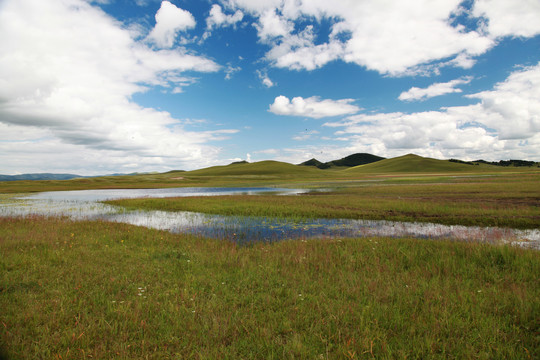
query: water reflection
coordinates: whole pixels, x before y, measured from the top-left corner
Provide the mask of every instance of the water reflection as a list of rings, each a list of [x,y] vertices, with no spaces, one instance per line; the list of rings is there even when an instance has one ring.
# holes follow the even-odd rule
[[[390,237],[409,237],[434,239],[445,238],[468,241],[497,243],[508,242],[532,248],[540,249],[540,229],[520,230],[501,228],[488,228],[444,225],[424,223],[408,223],[384,221],[337,219],[290,220],[255,217],[209,215],[190,212],[141,211],[127,211],[121,208],[97,202],[121,198],[186,196],[202,196],[242,194],[252,195],[270,192],[283,195],[302,194],[305,190],[265,188],[178,188],[173,189],[96,190],[47,192],[17,197],[4,197],[0,203],[0,216],[27,216],[33,214],[47,216],[66,216],[74,220],[97,219],[125,223],[179,233],[190,233],[208,237],[226,239],[243,243],[258,241],[276,241],[284,239],[381,236]]]
[[[264,188],[244,187],[227,188],[221,187],[184,187],[182,188],[135,189],[110,189],[88,190],[62,191],[42,192],[24,196],[23,199],[36,200],[69,201],[83,201],[96,202],[116,199],[135,198],[142,198],[146,197],[151,198],[177,197],[190,196],[208,196],[231,195],[251,195],[267,193],[275,193],[281,195],[293,195],[307,192],[310,190],[300,189],[272,188],[268,187]]]

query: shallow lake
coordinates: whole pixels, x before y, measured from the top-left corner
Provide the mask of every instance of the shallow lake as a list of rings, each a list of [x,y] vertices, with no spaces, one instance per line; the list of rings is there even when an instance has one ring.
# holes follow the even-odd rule
[[[126,223],[179,233],[188,233],[215,238],[227,239],[244,243],[256,241],[276,241],[284,239],[382,236],[389,237],[410,237],[431,239],[448,238],[457,240],[495,243],[508,242],[536,249],[540,249],[540,229],[524,230],[491,227],[487,228],[479,227],[453,226],[425,223],[412,223],[368,220],[334,219],[316,219],[296,220],[238,216],[223,216],[189,212],[143,211],[127,211],[122,208],[100,203],[100,201],[125,198],[235,195],[240,194],[254,195],[271,193],[276,195],[293,196],[310,191],[302,189],[257,188],[198,188],[89,190],[46,192],[17,196],[4,196],[0,202],[0,216],[27,216],[31,215],[54,216],[65,216],[74,220],[95,219]]]

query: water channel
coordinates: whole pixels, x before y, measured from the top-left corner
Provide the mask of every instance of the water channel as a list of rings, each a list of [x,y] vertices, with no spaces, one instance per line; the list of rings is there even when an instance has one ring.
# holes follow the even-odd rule
[[[211,215],[192,212],[140,211],[128,211],[123,208],[101,203],[101,201],[126,198],[142,198],[198,196],[274,194],[284,196],[293,196],[310,191],[301,189],[257,188],[171,188],[167,189],[127,189],[66,191],[46,192],[13,196],[3,196],[0,202],[0,216],[64,216],[74,220],[102,220],[125,223],[179,233],[188,233],[208,237],[224,239],[245,243],[256,241],[276,241],[284,239],[382,236],[389,237],[410,237],[430,239],[448,238],[463,241],[498,243],[504,242],[535,249],[540,249],[540,229],[522,230],[491,227],[469,227],[465,226],[366,220],[338,219],[308,219],[296,220],[256,217]]]

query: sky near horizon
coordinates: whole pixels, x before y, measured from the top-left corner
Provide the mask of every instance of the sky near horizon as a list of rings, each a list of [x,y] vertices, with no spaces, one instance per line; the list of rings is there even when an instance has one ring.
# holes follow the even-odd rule
[[[255,161],[272,159],[296,164],[314,157],[323,162],[362,152],[390,158],[410,153],[441,159],[486,160],[522,159],[540,161],[540,0],[152,0],[0,0],[0,174],[50,172],[86,175],[195,169],[242,160]]]

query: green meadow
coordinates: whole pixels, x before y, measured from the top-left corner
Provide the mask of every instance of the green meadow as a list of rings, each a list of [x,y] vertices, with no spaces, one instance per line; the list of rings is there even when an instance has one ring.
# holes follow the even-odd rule
[[[288,239],[279,242],[242,245],[226,241],[172,233],[123,224],[38,217],[12,218],[0,218],[0,350],[10,359],[376,359],[428,358],[531,359],[540,357],[540,252],[510,246],[439,240],[379,238]],[[294,196],[273,195],[121,200],[113,203],[131,208],[296,218],[306,217],[374,219],[537,229],[540,223],[540,169],[461,164],[410,156],[355,167],[322,169],[275,162],[236,164],[193,171],[60,181],[28,181],[0,183],[0,194],[71,189],[200,186],[253,186],[302,187],[326,191]]]

